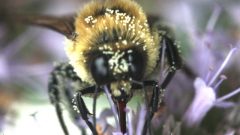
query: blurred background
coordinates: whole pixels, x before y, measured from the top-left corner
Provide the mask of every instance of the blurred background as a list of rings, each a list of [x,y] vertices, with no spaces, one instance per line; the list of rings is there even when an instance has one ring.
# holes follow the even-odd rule
[[[31,134],[40,135],[63,134],[57,119],[54,108],[50,103],[48,96],[47,87],[48,77],[53,67],[53,62],[65,62],[67,59],[64,50],[64,36],[53,31],[44,28],[32,26],[20,25],[16,23],[8,23],[0,22],[0,135],[33,135]],[[183,59],[188,68],[179,71],[168,88],[169,90],[166,94],[167,99],[168,113],[172,114],[176,119],[180,120],[192,100],[194,93],[194,89],[193,82],[196,77],[206,78],[210,73],[210,76],[217,70],[226,57],[231,48],[239,46],[240,36],[240,1],[236,0],[231,0],[227,1],[221,0],[216,1],[210,0],[194,1],[196,0],[150,0],[146,1],[142,0],[139,3],[147,13],[159,16],[163,21],[171,26],[181,47]],[[6,7],[11,11],[23,13],[42,14],[46,14],[59,16],[74,13],[83,7],[89,0],[0,0],[0,7]],[[240,63],[238,50],[225,68],[223,74],[226,78],[220,86],[217,95],[219,97],[227,93],[240,87]],[[104,97],[100,99],[102,104],[97,105],[99,109],[109,107],[108,101]],[[78,129],[68,120],[72,135],[79,134]],[[138,99],[133,99],[128,106],[136,106],[140,103]],[[235,96],[230,100],[238,104],[239,100],[239,96]],[[240,124],[238,120],[233,127],[226,129],[238,129]],[[159,128],[163,115],[161,113],[159,117],[159,122],[156,128]],[[218,134],[215,131],[208,134]],[[89,100],[87,104],[91,104],[91,100]],[[165,118],[170,114],[164,114]],[[236,118],[240,119],[237,114]],[[233,130],[238,134],[237,130]]]

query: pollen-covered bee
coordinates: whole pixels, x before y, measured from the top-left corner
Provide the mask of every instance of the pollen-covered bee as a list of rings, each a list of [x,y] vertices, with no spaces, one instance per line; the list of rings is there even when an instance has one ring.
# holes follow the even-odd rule
[[[48,88],[51,101],[55,106],[64,132],[68,134],[67,128],[63,121],[59,102],[61,97],[59,93],[64,89],[60,86],[63,79],[67,79],[85,86],[85,88],[73,87],[75,93],[73,105],[79,113],[91,130],[93,134],[97,134],[94,123],[90,122],[88,116],[89,112],[82,98],[86,94],[94,94],[102,92],[107,88],[110,92],[113,100],[117,107],[121,130],[122,133],[127,133],[126,122],[126,114],[125,109],[126,105],[133,95],[134,91],[142,89],[146,86],[151,86],[153,91],[152,97],[149,106],[149,113],[144,126],[143,134],[146,134],[147,129],[155,111],[157,110],[159,102],[159,96],[166,87],[172,78],[176,70],[180,68],[182,64],[178,48],[173,38],[168,32],[168,28],[159,24],[153,25],[152,18],[148,17],[139,5],[135,2],[131,0],[106,0],[104,1],[93,1],[88,4],[80,11],[75,15],[71,17],[30,16],[19,17],[19,20],[47,27],[57,31],[65,35],[66,39],[65,51],[69,59],[68,63],[59,64],[51,74]],[[157,79],[153,80],[152,77],[159,69],[163,56],[166,56],[169,66],[168,73],[160,84]]]

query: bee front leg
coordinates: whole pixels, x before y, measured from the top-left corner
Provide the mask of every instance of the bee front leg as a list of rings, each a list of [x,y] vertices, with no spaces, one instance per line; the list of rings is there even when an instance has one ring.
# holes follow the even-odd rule
[[[160,50],[159,59],[160,57],[159,63],[162,64],[160,60],[164,57],[163,54],[167,55],[166,56],[167,61],[170,67],[169,66],[168,72],[166,76],[160,85],[155,81],[146,81],[144,82],[144,86],[153,86],[153,92],[152,97],[150,102],[150,106],[151,108],[144,126],[142,135],[145,135],[147,132],[148,127],[150,130],[150,123],[153,116],[156,111],[157,111],[159,102],[159,97],[162,92],[162,95],[165,88],[166,90],[166,88],[174,76],[176,71],[182,67],[182,60],[179,52],[179,46],[176,44],[174,39],[168,27],[166,26],[159,25],[158,27],[157,25],[157,31],[160,38],[161,39],[159,44],[161,45],[159,52]],[[162,52],[166,51],[165,52],[165,53]]]
[[[77,108],[76,108],[78,112],[79,112],[81,116],[88,126],[93,134],[93,135],[97,135],[96,126],[95,122],[92,122],[95,124],[92,124],[89,120],[88,115],[92,115],[91,114],[88,109],[82,97],[82,95],[87,94],[93,94],[95,93],[96,95],[96,90],[99,89],[94,86],[91,87],[89,87],[78,91],[75,98],[75,103],[74,103]],[[95,113],[94,115],[94,119],[95,119]],[[95,108],[94,106],[93,108]],[[92,120],[94,121],[96,120]]]
[[[156,111],[157,111],[158,107],[159,100],[159,96],[161,93],[160,88],[157,81],[151,80],[147,81],[144,81],[143,84],[144,88],[146,86],[152,86],[153,88],[153,92],[150,103],[149,104],[146,120],[143,128],[142,135],[146,135],[147,133],[147,129],[149,128],[150,130],[150,123],[153,116]]]

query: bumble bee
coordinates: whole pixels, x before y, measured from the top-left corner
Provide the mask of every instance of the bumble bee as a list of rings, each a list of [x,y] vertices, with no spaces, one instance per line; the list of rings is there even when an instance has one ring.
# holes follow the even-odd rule
[[[80,115],[85,121],[91,130],[93,134],[97,134],[94,123],[90,122],[88,116],[89,112],[82,98],[86,94],[94,94],[102,92],[104,88],[109,88],[112,98],[118,109],[121,130],[122,134],[127,132],[126,123],[126,116],[125,109],[126,105],[133,95],[134,91],[142,89],[147,86],[153,87],[153,92],[149,107],[149,113],[144,126],[143,134],[146,134],[147,129],[155,111],[157,110],[159,102],[159,97],[162,90],[166,88],[174,75],[175,71],[180,68],[182,64],[178,47],[169,32],[167,27],[159,24],[153,25],[152,18],[147,16],[140,6],[135,1],[127,0],[106,0],[102,2],[98,1],[93,1],[88,4],[79,12],[75,15],[70,17],[32,16],[19,16],[19,20],[38,25],[47,27],[63,34],[67,37],[66,40],[65,50],[70,62],[57,65],[51,74],[48,88],[51,102],[55,105],[60,122],[65,134],[69,134],[63,121],[60,104],[61,97],[59,93],[63,91],[61,85],[63,79],[67,79],[77,83],[84,87],[74,87],[76,95],[68,100],[74,99],[73,105]],[[169,65],[168,73],[161,83],[150,78],[158,69],[162,56],[165,55]]]

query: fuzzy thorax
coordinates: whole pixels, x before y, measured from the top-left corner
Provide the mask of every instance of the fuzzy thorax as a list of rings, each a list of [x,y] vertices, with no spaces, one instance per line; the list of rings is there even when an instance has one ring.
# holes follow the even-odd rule
[[[73,40],[66,39],[66,45],[65,49],[68,56],[70,60],[70,64],[74,67],[75,72],[79,75],[82,80],[91,84],[95,84],[94,79],[93,79],[89,68],[88,63],[92,56],[87,54],[92,54],[96,51],[115,52],[120,51],[127,48],[140,48],[146,55],[146,70],[144,76],[148,76],[152,72],[156,65],[158,59],[159,53],[159,46],[156,42],[150,31],[145,14],[139,5],[133,1],[127,0],[116,0],[114,1],[107,1],[103,3],[97,2],[95,1],[85,6],[78,14],[75,21],[76,34],[77,34],[76,38]]]

